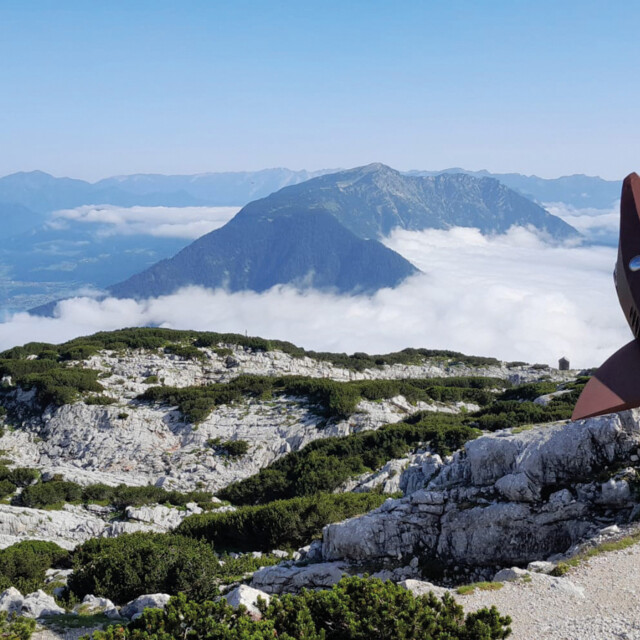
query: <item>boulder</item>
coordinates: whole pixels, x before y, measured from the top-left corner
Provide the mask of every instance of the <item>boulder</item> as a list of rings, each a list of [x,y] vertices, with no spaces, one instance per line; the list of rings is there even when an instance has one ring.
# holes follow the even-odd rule
[[[6,612],[10,616],[21,613],[21,611],[24,598],[20,592],[15,587],[11,587],[1,593],[0,596],[0,611]]]
[[[627,481],[623,479],[619,480],[612,478],[601,485],[601,496],[599,502],[602,504],[616,506],[621,506],[629,502],[631,495],[631,490]]]
[[[104,613],[107,617],[115,619],[120,617],[118,610],[112,601],[106,598],[98,597],[91,595],[86,595],[83,599],[82,603],[75,605],[73,611],[80,615],[92,615],[100,613]]]
[[[171,595],[159,593],[160,594],[147,594],[139,596],[139,597],[123,606],[120,610],[120,616],[133,620],[141,615],[145,609],[149,608],[160,609],[164,609],[170,599]]]
[[[304,588],[313,589],[330,587],[338,582],[345,574],[346,565],[342,563],[321,563],[304,566],[297,566],[292,563],[285,562],[278,565],[263,568],[254,573],[251,584],[253,588],[270,594],[293,593],[297,592]]]
[[[246,585],[240,585],[223,596],[232,607],[236,608],[240,605],[244,605],[252,616],[257,619],[261,618],[261,613],[257,606],[257,602],[258,598],[262,598],[268,604],[270,600],[270,595],[265,592]]]
[[[301,548],[293,554],[293,558],[296,562],[303,561],[310,563],[322,562],[322,542],[319,540],[314,540],[312,543]]]
[[[37,618],[63,614],[66,612],[62,607],[58,606],[53,597],[40,590],[35,592],[27,595],[23,599],[20,615],[32,618]]]
[[[549,574],[555,569],[556,565],[555,563],[547,561],[535,561],[528,564],[527,569],[530,572],[536,573]]]
[[[429,592],[433,592],[436,596],[440,598],[446,593],[452,593],[449,589],[435,585],[427,581],[424,581],[412,579],[407,579],[398,583],[398,585],[410,591],[413,595],[417,597],[428,594]]]
[[[530,575],[530,571],[515,567],[499,570],[495,575],[493,579],[494,582],[508,582],[517,581],[522,579]]]
[[[125,513],[127,519],[150,525],[167,531],[176,528],[182,521],[186,517],[193,514],[198,514],[202,513],[202,509],[195,503],[188,503],[185,509],[172,508],[162,505],[153,505],[138,507],[130,506],[126,508]]]

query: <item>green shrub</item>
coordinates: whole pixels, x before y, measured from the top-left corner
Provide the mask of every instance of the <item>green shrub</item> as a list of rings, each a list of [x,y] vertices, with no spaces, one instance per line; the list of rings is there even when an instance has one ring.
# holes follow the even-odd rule
[[[394,380],[372,380],[345,382],[338,382],[330,379],[295,376],[278,377],[242,375],[226,383],[187,387],[151,387],[138,397],[142,400],[177,405],[187,420],[196,423],[201,422],[219,405],[242,401],[246,398],[262,398],[274,395],[283,395],[306,398],[310,403],[319,407],[319,411],[326,417],[345,418],[352,414],[362,399],[379,400],[401,395],[411,402],[426,401],[454,402],[465,401],[486,405],[495,398],[490,389],[497,387],[504,388],[504,381],[492,378],[437,378]]]
[[[0,591],[12,586],[24,593],[30,593],[43,587],[47,570],[53,567],[60,568],[69,566],[69,552],[52,542],[34,541],[23,541],[0,551]]]
[[[227,486],[217,495],[236,504],[263,504],[274,500],[334,491],[348,479],[379,468],[389,460],[402,457],[420,444],[428,444],[433,451],[445,454],[458,449],[467,441],[478,436],[479,432],[464,423],[465,417],[450,414],[427,412],[419,412],[405,422],[387,425],[375,431],[368,431],[341,437],[333,437],[315,440],[298,451],[287,454],[253,476]]]
[[[80,501],[82,497],[82,487],[76,483],[58,480],[47,481],[25,487],[18,498],[20,505],[32,508],[41,508],[68,503]]]
[[[241,507],[234,512],[198,514],[185,518],[176,530],[176,533],[210,542],[219,550],[268,550],[276,548],[297,548],[306,544],[321,533],[323,527],[327,524],[358,515],[380,506],[387,496],[367,493],[347,493],[343,494],[318,494],[302,498],[275,501],[265,505]]]
[[[550,382],[539,382],[535,383],[531,383],[523,384],[507,390],[501,395],[500,400],[523,400],[534,401],[537,397],[555,392],[557,389],[557,384]]]
[[[199,601],[214,597],[217,593],[216,576],[220,564],[210,545],[187,537],[171,534],[141,533],[123,534],[116,538],[94,538],[84,543],[73,552],[73,572],[68,581],[69,590],[79,598],[91,594],[111,598],[116,604],[123,604],[143,594],[159,592],[173,594],[181,592]]]
[[[0,482],[0,499],[3,499],[13,494],[17,488],[15,484],[10,481],[6,479],[2,479]]]
[[[26,487],[36,482],[40,478],[41,474],[39,470],[31,468],[25,468],[19,467],[9,471],[7,478],[13,484],[20,487]]]
[[[172,599],[164,610],[147,610],[137,620],[125,627],[114,626],[94,636],[96,640],[182,640],[189,638],[207,640],[341,640],[482,640],[502,640],[510,634],[511,618],[501,616],[494,607],[466,614],[449,594],[439,599],[432,594],[416,597],[409,591],[392,583],[369,578],[350,577],[343,579],[329,590],[305,591],[298,595],[286,595],[272,598],[270,604],[261,603],[262,619],[256,621],[243,609],[234,610],[225,600],[201,603],[189,602],[183,594]]]
[[[473,415],[473,421],[480,429],[493,431],[501,429],[511,428],[526,424],[537,424],[570,419],[577,400],[586,383],[580,381],[566,386],[570,392],[553,398],[546,406],[537,405],[530,401],[506,400],[499,400]],[[530,391],[530,386],[526,385]]]
[[[5,610],[0,613],[0,637],[6,640],[29,640],[36,628],[36,620],[31,618],[13,616],[9,621],[8,614]]]
[[[165,347],[165,353],[174,354],[184,359],[205,361],[205,354],[194,345],[189,345],[173,344]]]
[[[22,506],[37,508],[61,506],[65,503],[104,503],[112,505],[118,510],[122,510],[129,506],[140,506],[156,503],[178,506],[183,506],[192,501],[208,507],[211,503],[212,493],[203,491],[180,492],[176,491],[168,491],[160,487],[150,485],[146,486],[129,486],[122,484],[114,487],[103,484],[97,484],[82,486],[75,483],[58,479],[55,479],[26,487],[17,499]],[[24,472],[31,472],[36,470],[25,469]],[[0,466],[0,478],[3,470]],[[13,472],[9,472],[10,479]]]
[[[79,394],[86,392],[102,392],[104,389],[98,381],[99,371],[90,369],[72,368],[50,368],[42,373],[31,373],[13,381],[25,389],[36,388],[36,396],[42,407],[51,404],[59,406],[77,401]],[[51,362],[35,360],[31,362]]]
[[[208,446],[214,449],[218,453],[222,455],[235,458],[243,456],[249,451],[249,443],[244,440],[231,440],[223,441],[219,438],[214,438],[207,441]]]
[[[101,394],[89,396],[84,399],[85,404],[90,405],[94,405],[105,406],[113,404],[117,402],[115,398]]]
[[[408,348],[398,352],[386,354],[375,354],[357,353],[351,354],[308,351],[289,342],[228,333],[181,331],[159,328],[129,328],[116,331],[104,332],[77,338],[60,345],[33,342],[0,353],[2,359],[24,360],[27,356],[35,355],[44,360],[54,358],[54,354],[68,360],[85,359],[101,350],[148,349],[152,350],[176,346],[210,347],[222,351],[221,355],[230,355],[222,345],[236,345],[250,351],[266,351],[279,350],[293,357],[300,358],[307,356],[340,367],[358,371],[396,364],[421,364],[429,360],[435,360],[449,364],[465,364],[471,366],[485,366],[499,363],[495,358],[469,356],[453,351]]]

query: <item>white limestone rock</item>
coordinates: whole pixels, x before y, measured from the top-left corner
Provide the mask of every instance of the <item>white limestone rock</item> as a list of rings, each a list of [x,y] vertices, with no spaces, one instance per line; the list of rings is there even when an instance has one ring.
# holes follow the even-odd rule
[[[451,590],[446,588],[435,585],[427,581],[412,579],[407,579],[398,583],[398,585],[410,591],[415,597],[426,595],[430,592],[433,592],[439,599],[446,593],[451,594]]]
[[[112,619],[116,619],[120,617],[120,615],[117,608],[111,600],[89,594],[83,598],[82,603],[77,604],[73,609],[74,612],[79,615],[93,615],[103,613],[108,617]]]
[[[443,461],[439,455],[427,452],[423,452],[410,457],[409,462],[400,479],[399,488],[405,495],[409,495],[420,489],[424,488],[439,472],[443,465]]]
[[[139,597],[123,606],[120,610],[120,616],[133,620],[144,612],[144,610],[148,608],[159,609],[164,609],[172,596],[165,594],[159,593],[157,594],[147,594],[139,596]]]
[[[496,573],[493,579],[494,582],[509,582],[518,581],[530,576],[531,575],[530,571],[526,570],[516,567],[506,568],[501,570]]]
[[[0,505],[0,548],[5,548],[23,540],[46,540],[55,542],[64,548],[71,549],[88,539],[102,536],[106,526],[105,521],[86,511],[45,510],[17,507],[10,505]]]
[[[271,596],[265,592],[246,585],[240,585],[228,592],[223,596],[232,607],[236,608],[240,605],[244,605],[255,620],[261,618],[261,613],[257,606],[258,597],[264,599],[267,604],[270,602]]]
[[[304,588],[313,589],[330,587],[338,582],[345,574],[346,565],[342,563],[321,563],[304,566],[298,566],[286,562],[274,566],[262,568],[253,574],[251,585],[254,588],[270,594],[295,593]]]
[[[463,452],[454,454],[426,486],[399,500],[389,500],[376,510],[341,523],[329,524],[323,531],[323,561],[396,561],[411,555],[434,557],[453,565],[474,565],[480,567],[525,565],[533,560],[561,552],[588,536],[596,535],[600,527],[593,524],[601,512],[602,496],[609,507],[622,509],[630,506],[627,479],[615,478],[603,485],[600,491],[586,487],[583,478],[600,473],[604,468],[624,464],[640,445],[640,411],[628,411],[567,424],[547,425],[515,434],[500,432],[483,436],[466,444]],[[541,496],[558,485],[568,487],[552,493],[545,501]]]
[[[527,564],[527,569],[529,572],[536,573],[549,574],[555,569],[556,565],[555,563],[547,561],[535,561]]]
[[[601,485],[601,496],[599,501],[601,504],[619,506],[623,505],[630,501],[631,497],[631,489],[628,483],[625,479],[617,480],[612,478]]]
[[[24,599],[23,595],[14,587],[11,587],[0,594],[0,611],[7,612],[8,616],[20,615]]]
[[[557,398],[572,392],[571,389],[563,389],[548,394],[542,395],[534,399],[532,403],[545,407],[552,401]]]
[[[518,502],[534,502],[540,498],[540,493],[539,489],[528,477],[525,473],[508,474],[498,479],[495,485],[496,489],[508,500]]]
[[[194,503],[188,503],[185,509],[172,508],[162,505],[150,505],[139,507],[134,507],[130,506],[126,508],[125,513],[126,517],[131,520],[151,525],[155,527],[168,531],[177,527],[185,517],[195,514],[202,513],[202,509]]]
[[[56,603],[53,597],[40,590],[36,591],[36,592],[26,595],[23,600],[20,612],[20,615],[32,618],[38,618],[56,615],[64,614],[65,610]]]

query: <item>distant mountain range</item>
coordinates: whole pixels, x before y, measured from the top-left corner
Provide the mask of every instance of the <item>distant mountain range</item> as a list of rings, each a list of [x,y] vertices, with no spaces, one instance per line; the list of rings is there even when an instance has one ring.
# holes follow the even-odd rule
[[[487,233],[506,231],[512,225],[531,226],[561,240],[579,236],[578,232],[560,219],[491,178],[479,178],[462,174],[445,174],[427,177],[407,176],[382,164],[372,165],[323,176],[284,189],[247,205],[226,225],[200,238],[170,259],[163,261],[109,289],[114,296],[138,298],[168,294],[183,286],[194,284],[212,288],[223,287],[231,291],[248,289],[260,292],[277,284],[292,284],[345,293],[368,292],[396,285],[417,270],[406,260],[378,241],[395,228],[414,230],[460,226],[476,227]]]
[[[336,172],[337,170],[299,171],[277,168],[251,172],[232,172],[178,175],[140,174],[107,178],[94,183],[68,178],[57,178],[41,171],[16,173],[0,178],[0,214],[5,221],[2,206],[20,205],[36,214],[44,214],[60,209],[66,209],[88,204],[111,204],[121,206],[241,206],[249,202],[266,196],[284,187],[301,183],[316,177]],[[609,181],[596,177],[577,175],[546,179],[518,174],[492,174],[486,171],[473,172],[462,169],[447,169],[442,171],[409,171],[406,176],[433,176],[445,173],[452,174],[462,173],[478,177],[493,177],[526,197],[539,203],[560,202],[579,208],[608,208],[620,197],[621,181]]]
[[[602,209],[611,208],[620,198],[622,179],[618,181],[610,181],[597,177],[583,175],[579,174],[551,179],[547,179],[514,173],[503,174],[493,173],[486,171],[470,171],[458,168],[452,168],[442,171],[410,171],[407,175],[426,176],[439,175],[445,173],[457,174],[462,173],[478,177],[492,177],[530,199],[540,203],[563,203],[579,209],[584,208],[591,208]]]
[[[139,228],[136,236],[113,233],[97,219],[91,224],[67,215],[63,227],[51,223],[51,212],[94,204],[125,207],[162,205],[167,207],[241,205],[251,201],[219,236],[206,235],[198,246],[211,242],[215,253],[200,276],[201,285],[260,290],[281,282],[304,284],[341,291],[371,291],[382,286],[393,286],[415,270],[412,265],[376,242],[395,228],[414,230],[472,225],[485,233],[500,233],[514,224],[530,225],[560,240],[578,236],[576,230],[531,201],[559,201],[578,207],[610,207],[619,196],[620,183],[584,176],[571,176],[550,180],[516,174],[497,175],[453,169],[436,172],[399,172],[378,164],[347,171],[293,171],[286,169],[173,176],[143,174],[108,178],[94,183],[67,178],[56,178],[40,171],[13,174],[0,179],[0,218],[4,227],[0,240],[0,307],[22,309],[68,295],[85,286],[103,288],[115,281],[112,291],[144,297],[146,285],[155,293],[193,280],[197,252],[185,237],[159,237]],[[331,215],[338,224],[307,216],[310,226],[326,235],[337,250],[331,253],[318,237],[305,237],[304,251],[295,252],[286,244],[287,234],[303,234],[306,230],[299,217],[313,212]],[[370,265],[366,273],[348,272],[346,246]],[[275,217],[279,217],[277,238],[273,233]],[[259,240],[269,237],[271,247]]]
[[[144,174],[108,178],[94,183],[68,178],[57,178],[41,171],[16,173],[0,178],[0,203],[19,204],[36,213],[44,214],[61,209],[68,209],[88,204],[109,204],[127,207],[136,205],[147,206],[230,206],[243,205],[254,199],[263,197],[286,186],[299,183],[331,171],[325,170],[312,172],[283,169],[266,169],[261,171],[249,172],[211,173],[185,176]]]

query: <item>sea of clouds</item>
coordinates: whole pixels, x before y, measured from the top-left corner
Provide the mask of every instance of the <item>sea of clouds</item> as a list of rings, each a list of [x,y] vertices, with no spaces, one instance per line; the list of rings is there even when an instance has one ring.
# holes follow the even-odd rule
[[[162,206],[152,207],[139,206],[129,207],[121,207],[113,205],[86,205],[75,208],[55,211],[47,225],[54,229],[64,229],[74,223],[94,227],[97,235],[101,237],[120,235],[147,235],[158,237],[182,238],[192,240],[226,224],[238,211],[240,207],[183,207],[179,208]]]
[[[141,301],[81,297],[60,302],[53,318],[34,317],[21,312],[0,325],[0,350],[32,340],[58,342],[83,334],[129,326],[144,325],[243,333],[288,340],[312,350],[381,353],[412,347],[451,349],[474,355],[494,356],[503,359],[556,364],[559,357],[567,356],[575,367],[594,367],[632,338],[616,299],[612,278],[616,249],[608,246],[565,246],[549,243],[530,230],[517,227],[502,235],[487,238],[474,229],[456,228],[418,232],[396,231],[384,242],[419,267],[423,273],[412,277],[394,290],[384,289],[372,296],[341,296],[278,286],[261,294],[250,292],[232,293],[189,287],[169,296]]]
[[[575,228],[590,242],[596,244],[603,244],[609,246],[617,246],[618,242],[620,213],[619,215],[619,202],[612,207],[607,209],[585,208],[579,209],[563,203],[548,203],[544,205],[546,210],[562,219]]]

